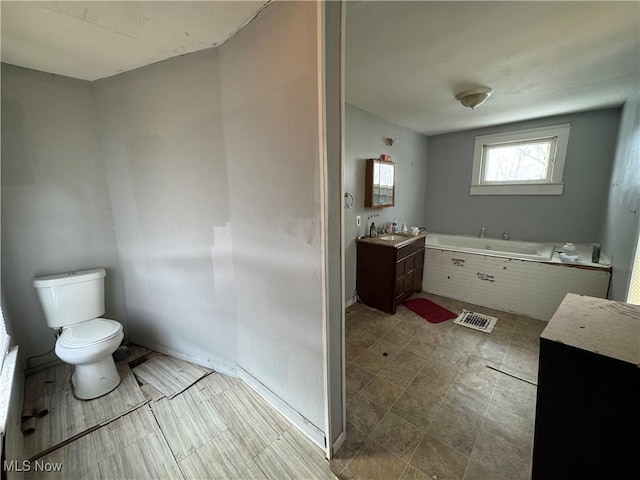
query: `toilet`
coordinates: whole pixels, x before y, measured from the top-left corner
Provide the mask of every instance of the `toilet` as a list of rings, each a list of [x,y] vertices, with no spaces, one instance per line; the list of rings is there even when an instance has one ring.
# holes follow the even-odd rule
[[[75,397],[86,400],[93,399],[104,395],[115,389],[121,380],[112,355],[124,338],[122,325],[116,321],[99,317],[105,313],[104,302],[104,279],[107,272],[102,268],[94,269],[35,278],[33,284],[37,291],[49,327],[61,330],[55,345],[55,353],[64,362],[75,366],[72,381]]]

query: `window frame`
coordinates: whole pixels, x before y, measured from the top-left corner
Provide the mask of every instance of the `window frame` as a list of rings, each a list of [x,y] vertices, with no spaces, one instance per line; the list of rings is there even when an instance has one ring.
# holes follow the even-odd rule
[[[567,148],[570,131],[570,124],[557,125],[479,136],[475,136],[474,152],[472,172],[472,180],[470,188],[470,195],[562,195],[564,186],[563,175]],[[546,180],[533,181],[491,182],[484,181],[486,147],[513,145],[550,139],[555,139],[555,148],[551,148]]]

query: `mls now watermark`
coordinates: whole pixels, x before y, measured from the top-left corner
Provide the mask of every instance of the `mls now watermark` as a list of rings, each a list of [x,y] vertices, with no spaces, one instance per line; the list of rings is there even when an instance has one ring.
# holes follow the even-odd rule
[[[22,461],[14,460],[9,461],[5,460],[3,463],[3,467],[6,472],[60,472],[63,468],[63,462],[49,462],[38,460],[31,461],[27,460]]]

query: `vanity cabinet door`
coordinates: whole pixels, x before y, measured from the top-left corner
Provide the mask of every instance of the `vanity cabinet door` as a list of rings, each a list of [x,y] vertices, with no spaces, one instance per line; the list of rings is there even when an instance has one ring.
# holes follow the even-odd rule
[[[425,252],[424,247],[415,254],[414,264],[413,285],[413,291],[418,292],[422,291],[422,282],[424,266],[424,258]]]
[[[423,260],[423,256],[417,252],[411,254],[408,256],[397,262],[396,271],[395,300],[399,302],[405,297],[416,291],[416,283],[418,283],[421,288],[421,281],[422,265],[418,270],[417,265]],[[419,280],[417,276],[418,272],[420,275]]]

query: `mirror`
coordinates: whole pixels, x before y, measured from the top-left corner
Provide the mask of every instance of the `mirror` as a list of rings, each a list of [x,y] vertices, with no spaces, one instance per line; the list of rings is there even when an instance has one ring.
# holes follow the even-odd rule
[[[365,186],[365,207],[374,208],[390,207],[395,205],[395,164],[391,162],[377,159],[367,159]]]

